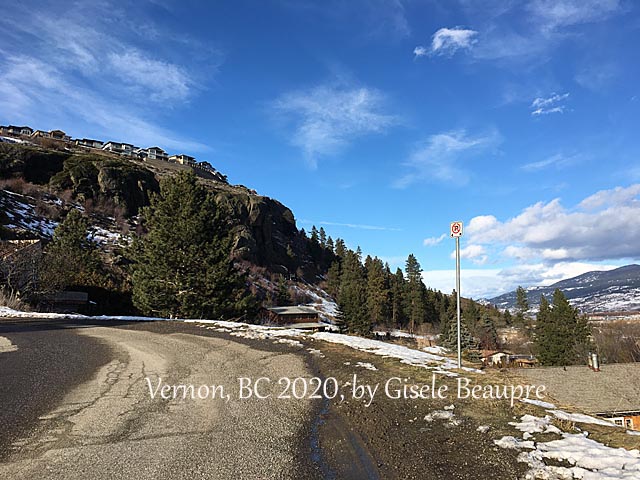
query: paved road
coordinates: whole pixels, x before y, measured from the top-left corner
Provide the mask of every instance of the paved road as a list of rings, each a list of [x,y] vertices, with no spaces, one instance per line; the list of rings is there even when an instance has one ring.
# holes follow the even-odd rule
[[[0,429],[16,435],[5,440],[4,458],[0,460],[0,479],[77,479],[128,478],[145,479],[170,478],[240,478],[257,479],[317,478],[316,467],[306,460],[310,455],[304,449],[307,432],[304,426],[312,423],[313,406],[308,401],[267,399],[237,400],[237,378],[312,376],[301,357],[293,354],[260,350],[229,340],[183,333],[158,333],[144,330],[93,326],[82,328],[38,328],[31,325],[23,327],[0,324],[0,335],[8,338],[18,347],[18,351],[0,353],[1,408]],[[154,387],[159,378],[166,384],[223,385],[232,398],[228,403],[217,399],[173,400],[151,399],[146,377],[151,379]]]

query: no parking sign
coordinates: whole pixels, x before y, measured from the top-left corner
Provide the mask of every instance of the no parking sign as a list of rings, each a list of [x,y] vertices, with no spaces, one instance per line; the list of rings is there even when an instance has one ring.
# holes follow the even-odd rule
[[[456,222],[452,222],[450,225],[450,236],[453,237],[462,237],[463,233],[463,223],[462,221],[458,221]]]

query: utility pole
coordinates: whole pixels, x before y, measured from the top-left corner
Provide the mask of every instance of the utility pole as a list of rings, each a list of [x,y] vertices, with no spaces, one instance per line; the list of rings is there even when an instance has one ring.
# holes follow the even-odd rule
[[[461,368],[461,315],[460,292],[460,237],[462,237],[463,231],[463,222],[459,221],[450,223],[450,235],[455,238],[456,244],[456,277],[457,315],[457,352],[458,368]]]

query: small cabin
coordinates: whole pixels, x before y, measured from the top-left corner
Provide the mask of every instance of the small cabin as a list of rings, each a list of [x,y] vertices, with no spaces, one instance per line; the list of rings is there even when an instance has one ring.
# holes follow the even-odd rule
[[[287,306],[285,307],[267,307],[262,310],[262,320],[270,324],[293,328],[310,329],[316,331],[323,331],[326,325],[319,321],[319,312],[313,308],[302,306]]]

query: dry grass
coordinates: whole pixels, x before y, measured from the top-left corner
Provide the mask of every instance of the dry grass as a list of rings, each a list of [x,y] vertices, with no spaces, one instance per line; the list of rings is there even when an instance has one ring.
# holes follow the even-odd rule
[[[18,293],[10,291],[6,291],[5,289],[0,289],[0,306],[4,306],[16,310],[25,311],[29,311],[29,307],[26,303],[22,301]]]

